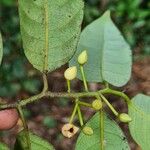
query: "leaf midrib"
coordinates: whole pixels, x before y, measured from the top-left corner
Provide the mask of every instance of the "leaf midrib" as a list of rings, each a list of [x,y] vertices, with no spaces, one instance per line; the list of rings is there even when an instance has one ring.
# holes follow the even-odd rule
[[[43,71],[47,71],[48,69],[48,50],[49,44],[48,40],[49,34],[49,24],[48,20],[49,22],[48,9],[48,0],[45,0],[44,3],[44,15],[45,29],[45,45],[44,60],[44,66]]]
[[[102,41],[103,41],[102,47],[101,45],[101,48],[100,52],[101,50],[101,54],[100,61],[101,59],[100,68],[100,72],[102,80],[103,81],[104,81],[103,72],[103,61],[104,51],[105,39],[104,41],[105,37],[104,39],[105,33],[104,35],[105,30],[105,26],[103,29],[102,35],[103,34],[102,38],[103,37]]]

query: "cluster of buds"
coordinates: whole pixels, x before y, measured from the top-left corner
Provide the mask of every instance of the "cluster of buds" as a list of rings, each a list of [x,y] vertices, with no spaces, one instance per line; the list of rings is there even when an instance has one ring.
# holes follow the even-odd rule
[[[70,138],[74,136],[79,130],[79,128],[71,123],[68,123],[63,126],[61,132],[62,130],[62,133],[65,137]],[[80,69],[83,78],[84,84],[86,88],[85,88],[86,90],[87,86],[85,76],[83,70],[83,64],[84,66],[86,62],[87,64],[88,58],[87,52],[86,50],[82,52],[81,51],[80,55],[79,55],[77,60],[81,70]],[[64,72],[64,76],[67,81],[68,87],[68,92],[70,92],[70,81],[71,81],[76,78],[77,74],[77,67],[75,66],[71,66],[73,67],[70,67]],[[93,101],[91,105],[94,110],[98,111],[102,109],[103,105],[101,98],[98,98]],[[129,115],[125,113],[122,113],[118,115],[116,115],[121,122],[127,123],[131,121],[132,120],[130,116]],[[93,134],[93,129],[91,127],[87,126],[86,126],[84,127],[83,127],[82,131],[84,134],[89,136]],[[87,89],[86,91],[88,91]],[[117,112],[115,113],[117,114]]]
[[[77,67],[75,66],[71,66],[73,67],[69,67],[64,73],[64,75],[65,79],[70,81],[76,78],[77,74]],[[82,52],[78,57],[78,62],[80,65],[84,65],[87,61],[88,59],[86,50]]]
[[[64,76],[67,81],[68,91],[70,94],[70,81],[71,81],[76,78],[77,74],[77,67],[75,66],[71,66],[73,67],[69,67],[69,68],[65,70],[64,75]],[[84,51],[78,56],[78,61],[79,65],[83,66],[87,61],[88,60],[87,53],[88,52]],[[82,74],[83,76],[83,72],[81,72]]]
[[[71,123],[69,123],[65,124],[62,128],[62,130],[61,130],[63,135],[68,138],[71,138],[72,137],[78,132],[79,128]],[[72,66],[65,70],[64,75],[65,79],[67,80],[68,88],[68,92],[70,92],[70,81],[71,81],[76,78],[77,74],[77,68],[76,66]],[[84,65],[87,61],[88,60],[87,53],[88,52],[84,51],[78,56],[78,61],[79,65]],[[88,135],[92,134],[93,132],[93,130],[89,127],[84,127],[83,132],[87,134]]]

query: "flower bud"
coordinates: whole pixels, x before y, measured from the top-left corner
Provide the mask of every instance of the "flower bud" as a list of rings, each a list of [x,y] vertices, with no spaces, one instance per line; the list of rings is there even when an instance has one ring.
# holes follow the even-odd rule
[[[80,129],[72,124],[68,123],[69,124],[65,124],[62,128],[62,133],[65,137],[69,138],[73,137],[78,131]]]
[[[87,51],[86,50],[82,52],[78,57],[78,62],[80,65],[84,65],[87,61],[88,60]]]
[[[127,114],[125,113],[123,113],[119,115],[119,120],[122,122],[127,123],[132,121],[131,117]]]
[[[97,99],[92,102],[92,107],[96,110],[100,110],[101,109],[103,104],[102,104],[101,100]]]
[[[72,66],[74,67],[69,67],[64,73],[64,78],[65,76],[66,80],[74,80],[72,79],[76,78],[77,74],[77,70],[76,66]]]
[[[91,127],[85,126],[82,131],[83,131],[84,134],[88,135],[92,135],[93,133],[93,129]]]

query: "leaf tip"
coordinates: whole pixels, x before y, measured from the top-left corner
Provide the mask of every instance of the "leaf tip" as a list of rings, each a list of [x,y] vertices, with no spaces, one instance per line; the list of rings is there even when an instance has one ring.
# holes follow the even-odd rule
[[[108,16],[109,19],[111,15],[111,11],[110,10],[106,10],[108,11],[104,12],[103,17],[104,15],[107,19]]]

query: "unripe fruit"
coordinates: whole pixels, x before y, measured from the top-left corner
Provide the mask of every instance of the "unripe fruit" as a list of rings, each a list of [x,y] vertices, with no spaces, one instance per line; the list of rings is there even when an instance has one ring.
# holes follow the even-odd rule
[[[103,104],[102,104],[101,100],[96,99],[96,101],[95,99],[92,103],[92,107],[96,110],[100,110],[101,109]]]
[[[83,131],[84,134],[88,135],[92,135],[93,133],[93,129],[91,127],[85,126],[82,131]]]
[[[1,110],[0,113],[0,130],[8,130],[12,128],[16,125],[19,118],[18,113],[16,110],[17,109],[8,109],[6,110]]]
[[[64,76],[66,80],[74,80],[72,79],[76,78],[77,74],[77,67],[75,66],[71,67],[70,67],[64,72]]]
[[[131,117],[127,114],[125,113],[123,113],[119,115],[119,120],[122,122],[127,123],[132,121]]]
[[[78,63],[81,65],[83,65],[87,62],[88,58],[86,50],[82,52],[78,57]]]

